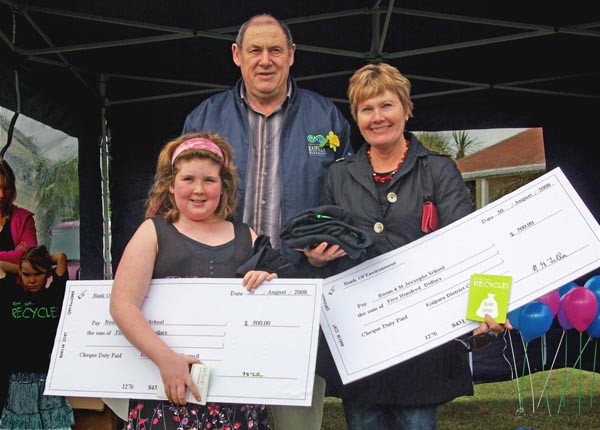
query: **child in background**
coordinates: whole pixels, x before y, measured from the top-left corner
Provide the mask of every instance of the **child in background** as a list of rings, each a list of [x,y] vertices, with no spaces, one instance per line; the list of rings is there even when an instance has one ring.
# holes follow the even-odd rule
[[[27,248],[19,260],[18,273],[23,281],[19,286],[9,274],[0,281],[0,293],[3,303],[1,310],[9,314],[2,317],[6,322],[6,344],[9,350],[4,359],[9,362],[9,385],[8,396],[0,420],[0,429],[70,429],[74,422],[73,410],[65,397],[43,395],[50,359],[61,311],[67,278],[67,257],[62,253],[51,255],[44,245]],[[0,268],[7,272],[13,271],[12,266],[4,262]],[[52,278],[50,285],[46,287],[49,278]]]

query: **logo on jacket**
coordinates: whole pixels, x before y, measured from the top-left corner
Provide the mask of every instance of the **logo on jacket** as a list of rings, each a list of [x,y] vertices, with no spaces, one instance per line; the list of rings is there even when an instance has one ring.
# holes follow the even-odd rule
[[[323,157],[326,156],[326,151],[329,147],[334,153],[339,146],[340,142],[339,137],[331,130],[326,137],[320,134],[316,135],[307,135],[307,139],[308,145],[309,155],[314,156],[319,156]]]

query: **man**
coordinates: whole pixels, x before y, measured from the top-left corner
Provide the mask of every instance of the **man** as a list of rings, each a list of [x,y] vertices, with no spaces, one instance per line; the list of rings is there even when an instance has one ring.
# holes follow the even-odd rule
[[[269,15],[256,15],[241,25],[236,41],[232,46],[233,61],[240,68],[242,77],[232,89],[213,96],[202,103],[188,115],[183,129],[184,133],[194,131],[214,132],[223,136],[234,148],[234,160],[240,180],[239,199],[235,220],[246,222],[259,234],[269,235],[274,249],[282,248],[288,260],[297,262],[302,254],[282,244],[279,235],[283,224],[303,210],[318,206],[322,181],[327,167],[337,159],[352,153],[349,139],[350,127],[343,115],[332,102],[313,92],[297,87],[295,80],[289,76],[289,70],[294,62],[295,47],[288,26]]]
[[[259,234],[269,235],[274,249],[282,248],[289,261],[298,261],[302,254],[285,246],[279,238],[282,225],[303,210],[318,206],[322,183],[327,167],[337,159],[352,153],[349,139],[350,127],[343,115],[332,102],[313,92],[299,88],[288,72],[294,61],[295,48],[290,30],[284,23],[269,15],[256,15],[242,25],[232,46],[233,61],[240,68],[242,77],[232,89],[213,96],[202,103],[188,115],[182,132],[201,131],[220,133],[234,148],[234,160],[240,180],[239,203],[235,218],[248,224]],[[316,376],[311,407],[275,406],[271,408],[276,430],[319,430],[321,425],[325,384],[322,378]]]

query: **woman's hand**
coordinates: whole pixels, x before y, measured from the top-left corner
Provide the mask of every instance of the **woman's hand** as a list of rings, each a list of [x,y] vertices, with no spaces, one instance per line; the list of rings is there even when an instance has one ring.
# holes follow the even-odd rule
[[[15,246],[15,250],[21,250],[25,251],[26,250],[30,247],[25,241],[21,241]]]
[[[164,386],[165,393],[169,401],[181,405],[186,404],[186,388],[189,388],[196,400],[200,401],[200,394],[197,387],[190,374],[190,365],[196,363],[202,363],[198,359],[171,351],[171,353],[159,367]]]
[[[315,267],[322,267],[329,262],[346,255],[346,253],[340,246],[336,244],[329,246],[327,242],[323,242],[314,248],[310,249],[300,249],[306,256],[310,264]]]
[[[491,329],[496,335],[504,333],[505,329],[509,329],[509,330],[513,329],[512,325],[511,325],[509,320],[507,318],[505,324],[500,324],[495,321],[489,314],[485,314],[485,322],[481,322],[477,328],[473,331],[473,335],[477,335],[477,334],[489,332]]]
[[[279,276],[275,273],[270,273],[265,271],[259,270],[251,270],[243,277],[242,284],[249,292],[257,288],[265,281],[270,281],[277,278]]]

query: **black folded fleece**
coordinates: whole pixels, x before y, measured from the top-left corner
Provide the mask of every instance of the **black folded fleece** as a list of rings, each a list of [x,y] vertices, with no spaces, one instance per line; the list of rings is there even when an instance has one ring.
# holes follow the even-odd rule
[[[254,242],[253,252],[253,256],[239,267],[236,271],[236,276],[243,277],[249,270],[263,270],[272,273],[277,273],[279,278],[289,278],[296,277],[296,270],[293,264],[289,263],[283,255],[278,251],[274,250],[271,246],[269,237],[265,235],[259,235]]]
[[[346,253],[349,258],[356,259],[366,254],[366,248],[374,242],[371,233],[360,229],[353,226],[351,213],[340,207],[332,205],[325,205],[306,210],[288,221],[280,235],[281,239],[285,240],[288,246],[292,248],[313,248],[322,242],[339,245]]]

